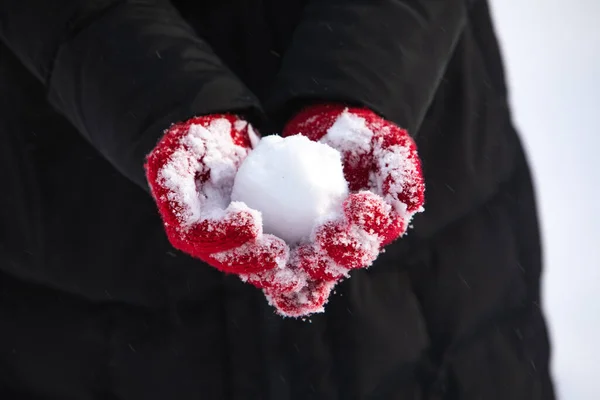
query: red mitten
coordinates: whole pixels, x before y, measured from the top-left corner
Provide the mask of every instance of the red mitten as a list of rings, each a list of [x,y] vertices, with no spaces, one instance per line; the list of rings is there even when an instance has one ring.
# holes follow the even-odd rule
[[[415,143],[407,132],[369,110],[360,108],[349,108],[339,105],[322,105],[307,108],[292,119],[284,129],[283,136],[301,134],[315,141],[323,142],[340,151],[343,159],[344,174],[352,193],[345,202],[342,215],[316,228],[313,243],[295,252],[299,264],[313,280],[335,280],[344,275],[344,269],[360,268],[370,265],[378,255],[381,248],[403,235],[413,215],[422,209],[424,198],[424,185],[421,167]]]
[[[377,258],[382,247],[404,234],[413,215],[422,209],[424,198],[424,183],[415,144],[407,132],[378,116],[369,110],[332,105],[309,107],[291,120],[283,131],[283,136],[302,134],[315,141],[323,142],[340,151],[343,159],[344,174],[351,192],[338,213],[314,228],[311,240],[292,249],[286,267],[244,275],[243,279],[263,289],[270,302],[281,314],[289,316],[302,316],[321,311],[332,289],[338,281],[348,275],[349,270],[368,266]]]
[[[172,126],[147,158],[146,171],[152,194],[158,206],[168,238],[174,247],[204,261],[225,272],[238,273],[254,273],[285,265],[290,250],[284,241],[272,235],[263,234],[261,215],[244,204],[229,201],[236,171],[251,149],[252,143],[257,137],[248,123],[232,115],[212,115],[192,119]]]

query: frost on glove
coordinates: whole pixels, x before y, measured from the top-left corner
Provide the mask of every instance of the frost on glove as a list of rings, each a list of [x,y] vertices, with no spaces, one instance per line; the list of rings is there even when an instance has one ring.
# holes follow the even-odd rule
[[[237,170],[251,149],[251,142],[259,140],[248,123],[232,115],[213,115],[195,118],[172,126],[147,158],[146,171],[152,194],[158,206],[168,238],[174,247],[206,262],[222,271],[230,273],[253,273],[272,269],[285,263],[288,257],[288,247],[284,241],[272,235],[263,234],[261,214],[242,203],[230,201],[231,190]]]

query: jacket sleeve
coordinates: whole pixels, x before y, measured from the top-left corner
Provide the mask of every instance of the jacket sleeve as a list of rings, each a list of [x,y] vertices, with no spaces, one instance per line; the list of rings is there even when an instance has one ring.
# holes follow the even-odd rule
[[[294,33],[291,46],[286,52],[282,61],[282,66],[270,98],[266,103],[267,109],[283,122],[303,104],[318,101],[336,101],[369,108],[406,129],[413,134],[417,132],[445,70],[466,21],[467,0],[311,0],[305,9],[304,14]]]
[[[12,50],[28,69],[46,85],[50,103],[68,119],[87,140],[122,173],[147,190],[143,167],[145,156],[155,145],[165,129],[172,123],[198,115],[220,112],[237,112],[251,119],[261,117],[259,102],[242,83],[221,62],[207,43],[197,36],[167,0],[0,0],[0,38]]]

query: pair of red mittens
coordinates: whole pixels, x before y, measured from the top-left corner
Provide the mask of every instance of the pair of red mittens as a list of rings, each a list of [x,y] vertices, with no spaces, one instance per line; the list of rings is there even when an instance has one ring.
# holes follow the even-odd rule
[[[301,134],[314,141],[319,141],[341,151],[344,173],[350,192],[338,217],[314,228],[310,241],[291,247],[278,237],[263,232],[261,214],[240,202],[231,202],[230,197],[237,170],[260,138],[248,123],[233,115],[213,115],[194,118],[171,127],[148,157],[146,167],[148,181],[161,215],[168,238],[174,247],[225,272],[238,274],[244,280],[262,289],[270,302],[281,315],[302,316],[321,311],[337,281],[347,276],[349,270],[369,266],[377,257],[382,248],[403,234],[412,216],[421,209],[424,201],[424,184],[419,160],[414,142],[407,132],[368,110],[334,105],[311,106],[294,117],[284,129],[283,136]]]

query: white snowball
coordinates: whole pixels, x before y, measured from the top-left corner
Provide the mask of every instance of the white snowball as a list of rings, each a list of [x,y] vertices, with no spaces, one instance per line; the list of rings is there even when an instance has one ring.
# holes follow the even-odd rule
[[[322,218],[334,213],[341,211],[341,204],[348,194],[347,182],[344,177],[340,153],[328,145],[312,141],[302,135],[296,135],[285,138],[278,136],[268,136],[262,139],[241,165],[235,178],[232,193],[232,201],[241,201],[251,208],[262,213],[264,232],[273,234],[283,239],[289,244],[296,244],[308,238],[315,224]]]

